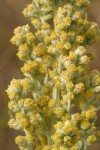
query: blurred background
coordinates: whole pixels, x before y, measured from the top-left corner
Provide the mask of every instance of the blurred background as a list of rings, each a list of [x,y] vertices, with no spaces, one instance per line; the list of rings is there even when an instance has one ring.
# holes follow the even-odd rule
[[[11,38],[13,34],[13,30],[18,26],[21,26],[31,22],[23,16],[22,11],[26,6],[27,4],[31,2],[31,0],[0,0],[0,150],[18,150],[18,148],[14,141],[15,137],[15,136],[19,135],[19,132],[9,128],[7,125],[7,122],[9,118],[7,105],[8,101],[8,98],[5,91],[6,90],[8,85],[12,79],[13,78],[21,78],[22,76],[21,72],[20,71],[20,67],[24,64],[20,61],[19,61],[16,55],[17,51],[17,47],[13,46],[9,41]],[[88,10],[88,14],[89,18],[90,21],[94,21],[98,23],[100,26],[100,0],[93,0],[92,5]],[[100,69],[100,41],[90,48],[91,51],[95,52],[97,57],[96,58],[90,65],[90,68],[93,69]],[[93,145],[87,150],[100,150],[100,145],[99,143],[97,143]],[[99,123],[100,123],[98,120],[97,124],[99,127]],[[99,117],[100,117],[99,113],[98,116]]]

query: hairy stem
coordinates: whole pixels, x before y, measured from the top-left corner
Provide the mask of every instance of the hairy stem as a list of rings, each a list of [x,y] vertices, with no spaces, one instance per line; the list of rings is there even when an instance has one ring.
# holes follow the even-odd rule
[[[87,150],[87,144],[85,140],[84,141],[83,150]]]
[[[56,100],[57,100],[59,96],[58,89],[54,87],[53,88],[53,99]]]

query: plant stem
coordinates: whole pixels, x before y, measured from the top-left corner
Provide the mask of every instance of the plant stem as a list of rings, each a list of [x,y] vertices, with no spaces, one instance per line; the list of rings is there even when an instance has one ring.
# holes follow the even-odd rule
[[[87,144],[85,140],[84,141],[83,150],[86,150],[87,148]]]
[[[49,134],[47,137],[48,145],[51,146],[51,138]]]
[[[30,146],[29,148],[30,150],[34,150],[33,146]]]
[[[62,65],[62,59],[63,55],[62,54],[59,56],[58,63],[58,74],[60,74]]]
[[[60,0],[55,0],[55,7],[59,7]]]
[[[53,88],[53,99],[56,100],[58,99],[58,89],[54,87]]]
[[[70,113],[71,103],[71,102],[72,101],[68,100],[67,112]]]
[[[54,0],[54,17],[56,15],[58,7],[59,7],[60,0]]]

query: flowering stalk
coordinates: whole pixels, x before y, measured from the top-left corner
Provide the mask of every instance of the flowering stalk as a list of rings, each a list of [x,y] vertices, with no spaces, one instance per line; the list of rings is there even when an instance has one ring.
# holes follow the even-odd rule
[[[88,70],[89,63],[94,59],[94,54],[88,51],[86,47],[93,44],[99,39],[100,35],[100,31],[97,24],[93,22],[90,22],[87,20],[86,9],[90,4],[90,0],[32,0],[32,3],[24,9],[23,14],[31,19],[31,22],[34,26],[36,30],[33,35],[29,26],[29,25],[19,27],[14,30],[14,35],[10,41],[18,47],[18,51],[17,55],[20,60],[24,62],[24,66],[20,69],[26,78],[21,79],[13,79],[8,87],[7,92],[10,101],[8,104],[9,110],[11,114],[11,118],[8,124],[11,128],[25,132],[25,136],[20,136],[16,137],[16,142],[19,146],[20,150],[86,150],[88,145],[91,145],[99,139],[99,132],[95,124],[97,117],[97,112],[99,108],[95,107],[99,105],[100,95],[100,72],[94,69],[89,75]],[[74,108],[78,108],[75,113]]]

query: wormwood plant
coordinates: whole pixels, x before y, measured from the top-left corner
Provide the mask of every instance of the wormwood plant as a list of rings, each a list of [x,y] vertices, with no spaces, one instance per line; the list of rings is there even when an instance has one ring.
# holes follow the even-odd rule
[[[10,101],[8,105],[11,118],[9,121],[8,125],[12,128],[23,131],[26,134],[23,136],[18,136],[15,140],[18,145],[20,150],[86,150],[88,145],[92,144],[98,140],[100,134],[95,124],[97,117],[97,111],[99,110],[100,90],[100,72],[96,70],[92,70],[90,74],[88,70],[89,64],[94,58],[94,53],[87,51],[87,46],[93,44],[98,40],[100,35],[100,31],[97,24],[93,22],[89,22],[87,19],[87,15],[86,10],[89,5],[90,7],[90,0],[32,0],[32,3],[30,4],[24,9],[23,14],[31,19],[31,23],[35,28],[34,34],[28,25],[18,27],[14,31],[14,35],[10,41],[18,47],[18,51],[17,55],[20,60],[24,62],[24,65],[21,70],[25,77],[22,79],[13,79],[8,87],[7,92]]]

